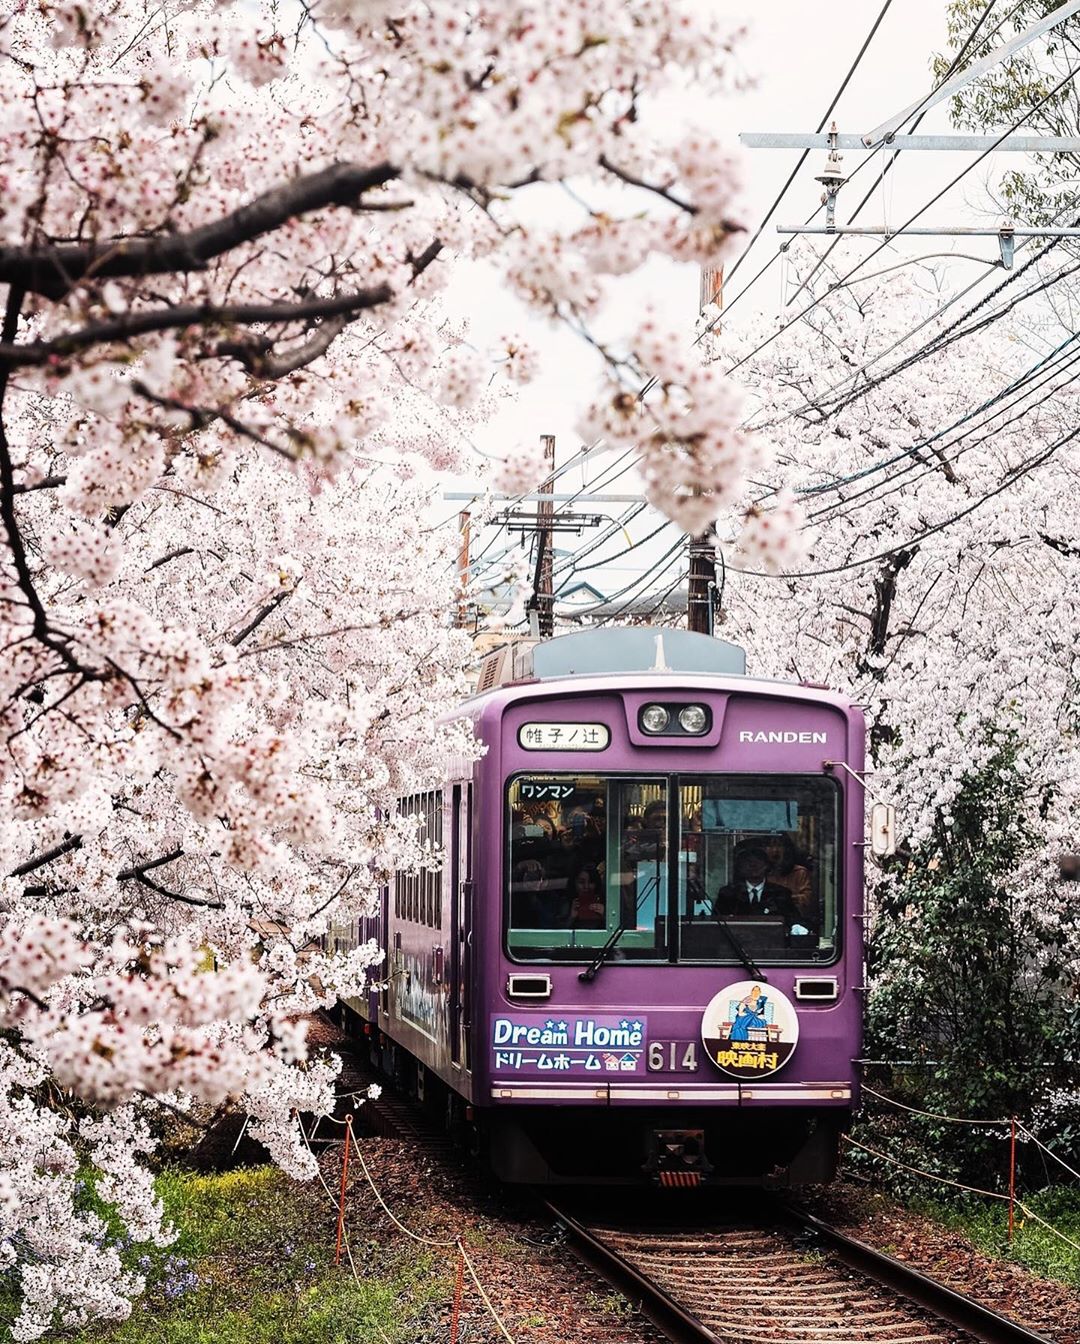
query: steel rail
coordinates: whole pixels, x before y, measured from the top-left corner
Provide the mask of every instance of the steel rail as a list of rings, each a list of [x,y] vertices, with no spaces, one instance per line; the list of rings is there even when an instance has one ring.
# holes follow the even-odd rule
[[[795,1205],[786,1205],[783,1212],[802,1229],[811,1231],[824,1242],[835,1255],[852,1269],[888,1287],[900,1296],[974,1336],[984,1344],[1054,1344],[1053,1340],[1001,1315],[997,1312],[929,1277],[913,1267],[859,1240],[849,1236]]]
[[[1054,1344],[1053,1339],[1009,1319],[931,1278],[916,1269],[844,1233],[796,1205],[778,1203],[773,1221],[763,1220],[763,1227],[781,1228],[799,1235],[809,1232],[824,1245],[834,1259],[872,1283],[885,1288],[907,1304],[927,1314],[943,1325],[963,1330],[967,1338],[980,1344]],[[696,1317],[622,1254],[563,1208],[542,1195],[539,1202],[565,1232],[577,1255],[636,1305],[675,1344],[725,1344],[725,1336],[717,1333]]]
[[[539,1201],[559,1226],[565,1230],[578,1256],[621,1292],[675,1344],[723,1344],[722,1339],[681,1306],[654,1282],[572,1216],[544,1196]]]

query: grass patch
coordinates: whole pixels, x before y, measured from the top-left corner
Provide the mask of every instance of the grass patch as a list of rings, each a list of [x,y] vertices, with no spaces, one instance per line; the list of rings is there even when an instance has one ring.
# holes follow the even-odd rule
[[[1017,1210],[1013,1242],[1008,1243],[1008,1205],[1003,1201],[990,1201],[967,1198],[955,1203],[921,1199],[911,1204],[915,1210],[963,1234],[979,1249],[993,1256],[1014,1261],[1042,1276],[1059,1280],[1080,1290],[1080,1251]],[[1037,1215],[1080,1246],[1080,1187],[1054,1186],[1033,1194],[1022,1194],[1023,1201]]]
[[[66,1344],[361,1344],[420,1340],[452,1290],[444,1260],[368,1243],[352,1246],[360,1280],[357,1285],[347,1265],[333,1269],[335,1218],[320,1187],[293,1182],[275,1168],[262,1167],[206,1177],[178,1171],[163,1172],[156,1184],[169,1216],[179,1230],[178,1240],[166,1250],[137,1246],[124,1248],[125,1259],[148,1275],[149,1288],[126,1322],[51,1337]]]

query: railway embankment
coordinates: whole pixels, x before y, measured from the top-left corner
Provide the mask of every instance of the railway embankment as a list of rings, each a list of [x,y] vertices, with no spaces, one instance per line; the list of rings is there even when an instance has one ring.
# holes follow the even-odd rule
[[[341,1263],[335,1267],[335,1234],[343,1150],[341,1127],[326,1123],[313,1135],[321,1179],[301,1184],[267,1168],[249,1167],[217,1174],[165,1173],[161,1182],[181,1220],[180,1240],[153,1259],[150,1291],[128,1323],[65,1339],[65,1344],[187,1344],[195,1340],[229,1344],[431,1344],[506,1344],[660,1344],[664,1337],[631,1291],[623,1292],[575,1255],[565,1235],[530,1192],[504,1188],[458,1154],[415,1105],[388,1094],[382,1104],[359,1106],[354,1127],[359,1140],[347,1176]],[[959,1232],[857,1185],[840,1183],[803,1201],[824,1220],[1060,1344],[1080,1344],[1080,1292],[979,1249]],[[702,1300],[732,1303],[759,1344],[777,1344],[762,1315],[756,1323],[747,1316],[750,1299],[728,1275],[722,1291],[707,1291]],[[343,1053],[342,1099],[368,1082],[346,1039],[325,1023],[318,1034]],[[801,1272],[810,1290],[822,1253],[809,1247]],[[857,1301],[854,1279],[849,1287],[833,1285],[839,1303]],[[766,1267],[801,1250],[771,1246]],[[822,1325],[815,1339],[837,1341],[841,1336]],[[886,1327],[893,1309],[887,1302],[875,1309]],[[673,1269],[672,1288],[686,1269],[686,1256]],[[590,1209],[602,1222],[603,1200],[595,1197]],[[458,1277],[461,1243],[470,1268]],[[903,1333],[882,1329],[882,1340]]]

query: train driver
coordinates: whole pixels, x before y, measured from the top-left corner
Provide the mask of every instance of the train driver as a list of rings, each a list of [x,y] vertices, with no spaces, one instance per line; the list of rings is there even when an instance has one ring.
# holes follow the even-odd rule
[[[787,932],[794,935],[806,935],[809,931],[801,922],[802,916],[794,903],[791,892],[785,887],[768,879],[769,859],[764,847],[756,843],[736,847],[733,880],[718,891],[713,906],[713,914],[720,919],[741,918],[767,918],[779,916],[783,921]]]

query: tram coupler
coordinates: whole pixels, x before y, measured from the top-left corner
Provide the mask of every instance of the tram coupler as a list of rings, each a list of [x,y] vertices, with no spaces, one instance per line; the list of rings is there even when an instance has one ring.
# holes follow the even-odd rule
[[[666,1188],[691,1188],[700,1186],[714,1169],[705,1154],[704,1130],[700,1129],[652,1130],[650,1137],[649,1157],[643,1168],[659,1186]]]

